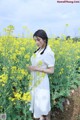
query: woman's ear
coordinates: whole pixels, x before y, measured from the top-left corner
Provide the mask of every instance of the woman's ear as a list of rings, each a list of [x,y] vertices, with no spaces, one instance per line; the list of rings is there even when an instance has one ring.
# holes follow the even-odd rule
[[[45,38],[44,41],[45,42],[46,42]]]

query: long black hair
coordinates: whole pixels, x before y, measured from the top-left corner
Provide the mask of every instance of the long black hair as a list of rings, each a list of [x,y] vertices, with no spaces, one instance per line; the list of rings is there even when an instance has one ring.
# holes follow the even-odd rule
[[[48,37],[45,31],[41,29],[37,30],[33,35],[33,37],[39,37],[43,39],[44,41],[45,39],[46,45],[44,49],[40,54],[43,54],[47,46],[48,42]],[[41,48],[39,48],[33,53],[35,53]]]

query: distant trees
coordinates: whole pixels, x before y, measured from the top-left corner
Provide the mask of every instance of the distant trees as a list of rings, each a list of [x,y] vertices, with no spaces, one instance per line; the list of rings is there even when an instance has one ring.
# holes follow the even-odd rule
[[[65,36],[65,40],[68,40],[73,39],[74,42],[80,41],[80,37],[73,37],[72,39],[72,37],[68,35],[69,36]],[[57,36],[55,39],[55,40],[62,39],[61,37]]]
[[[78,40],[80,43],[80,37],[75,37],[74,36],[73,41],[77,42]]]

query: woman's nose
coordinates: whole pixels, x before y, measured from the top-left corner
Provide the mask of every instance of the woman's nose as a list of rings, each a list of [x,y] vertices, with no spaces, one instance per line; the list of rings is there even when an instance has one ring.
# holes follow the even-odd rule
[[[39,43],[40,42],[36,41],[36,45],[39,45]]]

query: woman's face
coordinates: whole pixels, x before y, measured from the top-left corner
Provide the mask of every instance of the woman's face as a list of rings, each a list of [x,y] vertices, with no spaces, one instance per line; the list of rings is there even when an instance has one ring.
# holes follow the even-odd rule
[[[46,44],[45,40],[44,40],[41,38],[39,37],[35,37],[34,35],[34,39],[35,41],[37,46],[41,48],[44,48]]]

